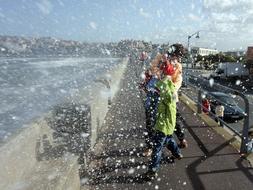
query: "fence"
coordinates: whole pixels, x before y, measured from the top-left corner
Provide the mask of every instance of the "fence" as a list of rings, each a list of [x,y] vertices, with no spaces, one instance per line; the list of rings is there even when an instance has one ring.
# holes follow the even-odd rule
[[[201,113],[202,109],[202,98],[205,91],[215,91],[222,92],[228,94],[233,94],[237,96],[240,96],[243,100],[245,105],[244,118],[242,133],[239,132],[232,127],[231,128],[231,124],[226,123],[225,121],[217,117],[214,113],[210,112],[210,116],[213,117],[219,121],[225,126],[227,127],[237,135],[241,138],[241,143],[240,152],[243,153],[247,153],[247,145],[249,140],[248,136],[249,126],[249,117],[250,113],[249,108],[249,101],[247,97],[242,93],[238,91],[216,83],[212,83],[210,86],[210,81],[201,77],[195,76],[188,73],[186,73],[185,76],[186,86],[189,86],[197,90],[198,97],[196,102],[198,107],[198,113]]]

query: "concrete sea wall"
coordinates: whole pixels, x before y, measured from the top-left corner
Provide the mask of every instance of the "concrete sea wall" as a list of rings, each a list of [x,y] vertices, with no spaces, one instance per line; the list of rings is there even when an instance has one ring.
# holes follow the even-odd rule
[[[86,163],[87,152],[93,147],[97,139],[109,106],[118,90],[120,81],[123,76],[128,63],[128,59],[123,59],[121,64],[107,73],[99,75],[95,81],[86,89],[82,91],[73,98],[68,98],[62,103],[54,107],[53,110],[30,124],[29,126],[24,128],[0,148],[0,190],[23,189],[80,189],[79,167],[85,167]]]

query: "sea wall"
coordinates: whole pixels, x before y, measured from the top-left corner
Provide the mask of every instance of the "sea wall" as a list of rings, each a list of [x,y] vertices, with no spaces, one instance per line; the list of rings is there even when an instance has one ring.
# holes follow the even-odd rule
[[[125,69],[128,63],[128,59],[123,59],[122,63],[112,70],[97,76],[95,80],[84,90],[80,89],[80,93],[73,97],[69,97],[60,104],[54,107],[50,113],[47,113],[40,118],[33,122],[27,127],[24,128],[0,148],[0,189],[34,189],[80,189],[79,167],[85,167],[86,163],[87,152],[93,147],[97,139],[105,117],[109,107],[115,95],[119,89],[119,83],[124,74]]]

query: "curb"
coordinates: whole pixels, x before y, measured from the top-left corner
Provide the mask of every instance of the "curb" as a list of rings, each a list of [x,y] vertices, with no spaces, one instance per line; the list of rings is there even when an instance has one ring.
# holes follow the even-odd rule
[[[231,144],[234,148],[238,150],[238,154],[240,151],[241,139],[237,136],[230,130],[227,128],[222,128],[218,126],[216,121],[215,121],[207,115],[203,113],[199,114],[197,112],[197,107],[196,103],[187,96],[185,94],[181,93],[181,94],[179,97],[180,100],[184,103],[193,111],[210,127],[220,135],[226,140],[234,140]],[[250,163],[252,167],[253,165],[253,153],[251,153],[246,156],[246,158]]]

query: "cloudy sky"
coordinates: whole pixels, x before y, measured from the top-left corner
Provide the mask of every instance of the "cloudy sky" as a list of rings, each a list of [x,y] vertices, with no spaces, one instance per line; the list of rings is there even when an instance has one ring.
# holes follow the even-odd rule
[[[64,39],[93,42],[101,42],[118,41],[122,39],[142,39],[156,43],[167,42],[171,43],[180,42],[187,45],[187,36],[200,30],[200,39],[191,38],[191,45],[204,47],[215,48],[222,50],[243,50],[253,45],[253,0],[0,0],[0,35],[19,35],[32,37],[33,36],[49,36]]]

